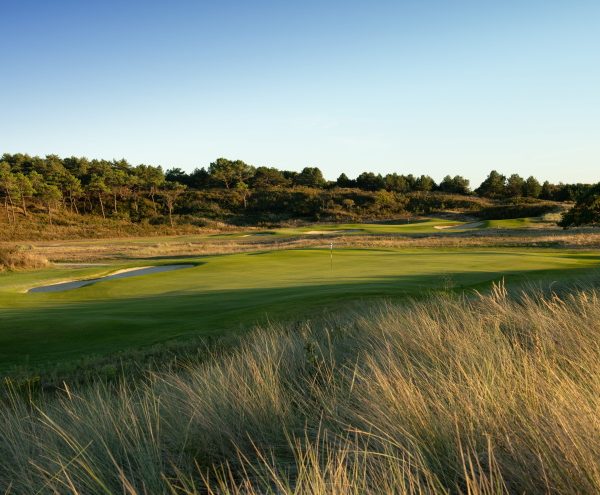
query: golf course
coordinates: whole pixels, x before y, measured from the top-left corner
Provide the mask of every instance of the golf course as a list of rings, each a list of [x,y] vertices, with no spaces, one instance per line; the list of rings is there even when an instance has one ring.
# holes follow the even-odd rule
[[[409,0],[386,2],[209,2],[76,2],[31,0],[2,3],[0,158],[0,495],[599,495],[600,491],[600,67],[600,2],[433,2]]]
[[[104,262],[84,264],[57,264],[42,270],[0,273],[0,370],[6,372],[24,365],[32,368],[74,362],[87,356],[102,356],[191,337],[214,336],[243,332],[266,322],[292,321],[317,316],[324,311],[342,311],[360,301],[378,299],[400,300],[427,296],[439,292],[471,293],[489,289],[493,283],[503,281],[509,285],[550,283],[600,272],[600,254],[596,252],[531,248],[421,248],[417,249],[337,247],[323,240],[321,246],[291,249],[263,250],[218,255]],[[58,287],[66,281],[68,290],[45,290]],[[364,230],[377,227],[354,226]],[[125,271],[122,276],[109,276]],[[134,270],[143,266],[141,274]],[[170,270],[172,266],[185,269]],[[150,266],[159,270],[146,270]]]

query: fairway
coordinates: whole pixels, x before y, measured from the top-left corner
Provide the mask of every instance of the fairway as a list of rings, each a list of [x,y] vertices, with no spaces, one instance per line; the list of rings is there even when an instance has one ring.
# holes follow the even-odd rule
[[[300,227],[291,227],[260,231],[249,231],[230,234],[214,234],[213,237],[253,237],[262,236],[275,238],[280,237],[310,236],[327,235],[401,235],[438,234],[446,232],[469,232],[487,228],[494,229],[512,229],[527,228],[537,223],[544,225],[542,219],[520,218],[512,220],[492,221],[461,221],[438,218],[421,218],[413,219],[407,218],[392,222],[370,223],[323,223]]]
[[[556,280],[597,270],[600,265],[600,256],[594,253],[524,249],[346,249],[334,250],[332,264],[328,248],[259,252],[170,260],[163,263],[194,264],[188,269],[107,281],[69,291],[52,293],[25,293],[31,287],[72,279],[92,278],[133,266],[124,264],[70,269],[64,268],[0,275],[0,369],[5,370],[26,363],[31,366],[72,361],[87,355],[102,355],[194,335],[215,335],[243,330],[263,321],[306,317],[323,309],[337,309],[352,301],[376,297],[392,298],[423,295],[438,289],[455,290],[484,287],[503,278],[510,282]]]

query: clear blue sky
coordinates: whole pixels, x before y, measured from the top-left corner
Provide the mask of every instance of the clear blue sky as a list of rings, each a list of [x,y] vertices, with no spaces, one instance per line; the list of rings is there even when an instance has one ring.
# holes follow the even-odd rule
[[[116,158],[192,170],[222,156],[288,169],[318,165],[331,180],[343,171],[352,177],[363,171],[429,174],[439,180],[445,173],[465,175],[477,185],[492,168],[553,181],[600,181],[600,2],[596,0],[525,0],[297,1],[129,1],[0,0],[0,151]]]

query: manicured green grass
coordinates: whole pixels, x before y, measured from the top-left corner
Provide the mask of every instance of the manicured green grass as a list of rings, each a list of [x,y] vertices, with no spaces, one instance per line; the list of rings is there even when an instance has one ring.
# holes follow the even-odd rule
[[[532,227],[536,224],[542,223],[540,219],[535,217],[528,217],[524,218],[509,219],[497,220],[488,220],[483,223],[482,228],[507,229],[517,229],[528,228]]]
[[[21,365],[36,366],[44,363],[73,361],[90,354],[103,355],[193,335],[214,335],[242,330],[267,319],[286,319],[303,318],[324,308],[339,308],[359,298],[416,296],[439,289],[481,288],[501,279],[517,282],[542,278],[556,280],[599,268],[600,255],[593,253],[523,249],[343,249],[334,251],[332,269],[329,249],[319,249],[305,249],[248,253],[173,260],[174,264],[195,263],[195,268],[104,282],[67,292],[26,294],[27,288],[70,278],[86,278],[111,272],[110,267],[66,268],[0,275],[0,370]],[[137,266],[148,266],[148,262],[138,262]]]

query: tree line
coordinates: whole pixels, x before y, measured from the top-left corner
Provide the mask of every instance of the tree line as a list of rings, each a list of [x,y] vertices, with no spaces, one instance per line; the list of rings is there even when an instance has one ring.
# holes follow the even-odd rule
[[[453,194],[470,195],[496,199],[526,197],[560,202],[575,201],[587,192],[592,185],[586,184],[553,184],[546,180],[542,185],[535,177],[522,178],[519,174],[513,174],[507,177],[494,170],[488,176],[480,186],[472,192],[469,180],[459,175],[453,176],[446,175],[439,184],[431,177],[427,175],[415,176],[411,174],[405,175],[394,173],[384,175],[371,172],[363,172],[354,179],[349,179],[344,172],[334,181],[325,180],[321,171],[315,167],[306,167],[301,172],[283,171],[270,167],[252,167],[239,160],[233,161],[220,158],[209,165],[208,170],[199,167],[189,174],[177,167],[167,171],[166,178],[193,188],[225,187],[229,188],[239,186],[252,188],[305,186],[315,188],[356,188],[366,191],[377,191],[384,190],[403,193],[414,192],[441,192]]]
[[[548,180],[541,184],[535,177],[523,178],[516,173],[507,177],[493,170],[478,188],[472,191],[469,180],[459,175],[454,176],[446,175],[439,184],[431,177],[427,175],[416,176],[393,173],[385,175],[365,171],[352,180],[343,172],[335,181],[327,181],[318,167],[306,167],[300,172],[280,170],[272,167],[253,167],[239,160],[231,161],[220,157],[207,168],[197,168],[189,174],[178,168],[167,170],[166,179],[184,184],[189,187],[200,189],[214,187],[224,187],[228,189],[238,186],[252,188],[304,186],[314,188],[356,188],[366,191],[377,191],[384,190],[403,193],[414,192],[441,192],[501,199],[506,198],[528,197],[556,201],[574,201],[587,192],[591,186],[587,184],[551,184]]]
[[[306,167],[299,172],[262,166],[256,167],[239,160],[219,158],[207,166],[188,173],[179,168],[171,168],[165,171],[161,166],[141,164],[135,166],[124,160],[90,160],[84,157],[62,158],[56,155],[48,155],[44,157],[5,153],[0,160],[0,197],[4,203],[9,221],[16,222],[15,210],[20,209],[26,217],[31,207],[44,207],[51,223],[56,210],[65,209],[77,214],[96,214],[138,221],[164,214],[172,225],[175,208],[185,212],[193,212],[198,198],[191,193],[201,191],[211,191],[210,198],[217,202],[225,197],[231,208],[243,211],[248,207],[248,201],[260,191],[278,190],[290,192],[285,198],[294,198],[293,191],[350,189],[368,192],[379,193],[379,201],[385,201],[385,192],[394,193],[396,198],[409,193],[441,193],[497,199],[516,198],[537,198],[555,201],[574,201],[584,196],[592,187],[584,184],[562,184],[540,183],[535,177],[523,178],[516,174],[507,177],[493,170],[481,185],[472,192],[468,178],[447,175],[439,184],[428,175],[415,176],[393,173],[385,175],[365,171],[352,180],[342,173],[335,181],[327,181],[318,167]],[[352,200],[345,198],[343,203],[350,208]],[[273,195],[273,201],[280,201],[281,196]],[[268,210],[269,204],[262,204],[263,209]]]

